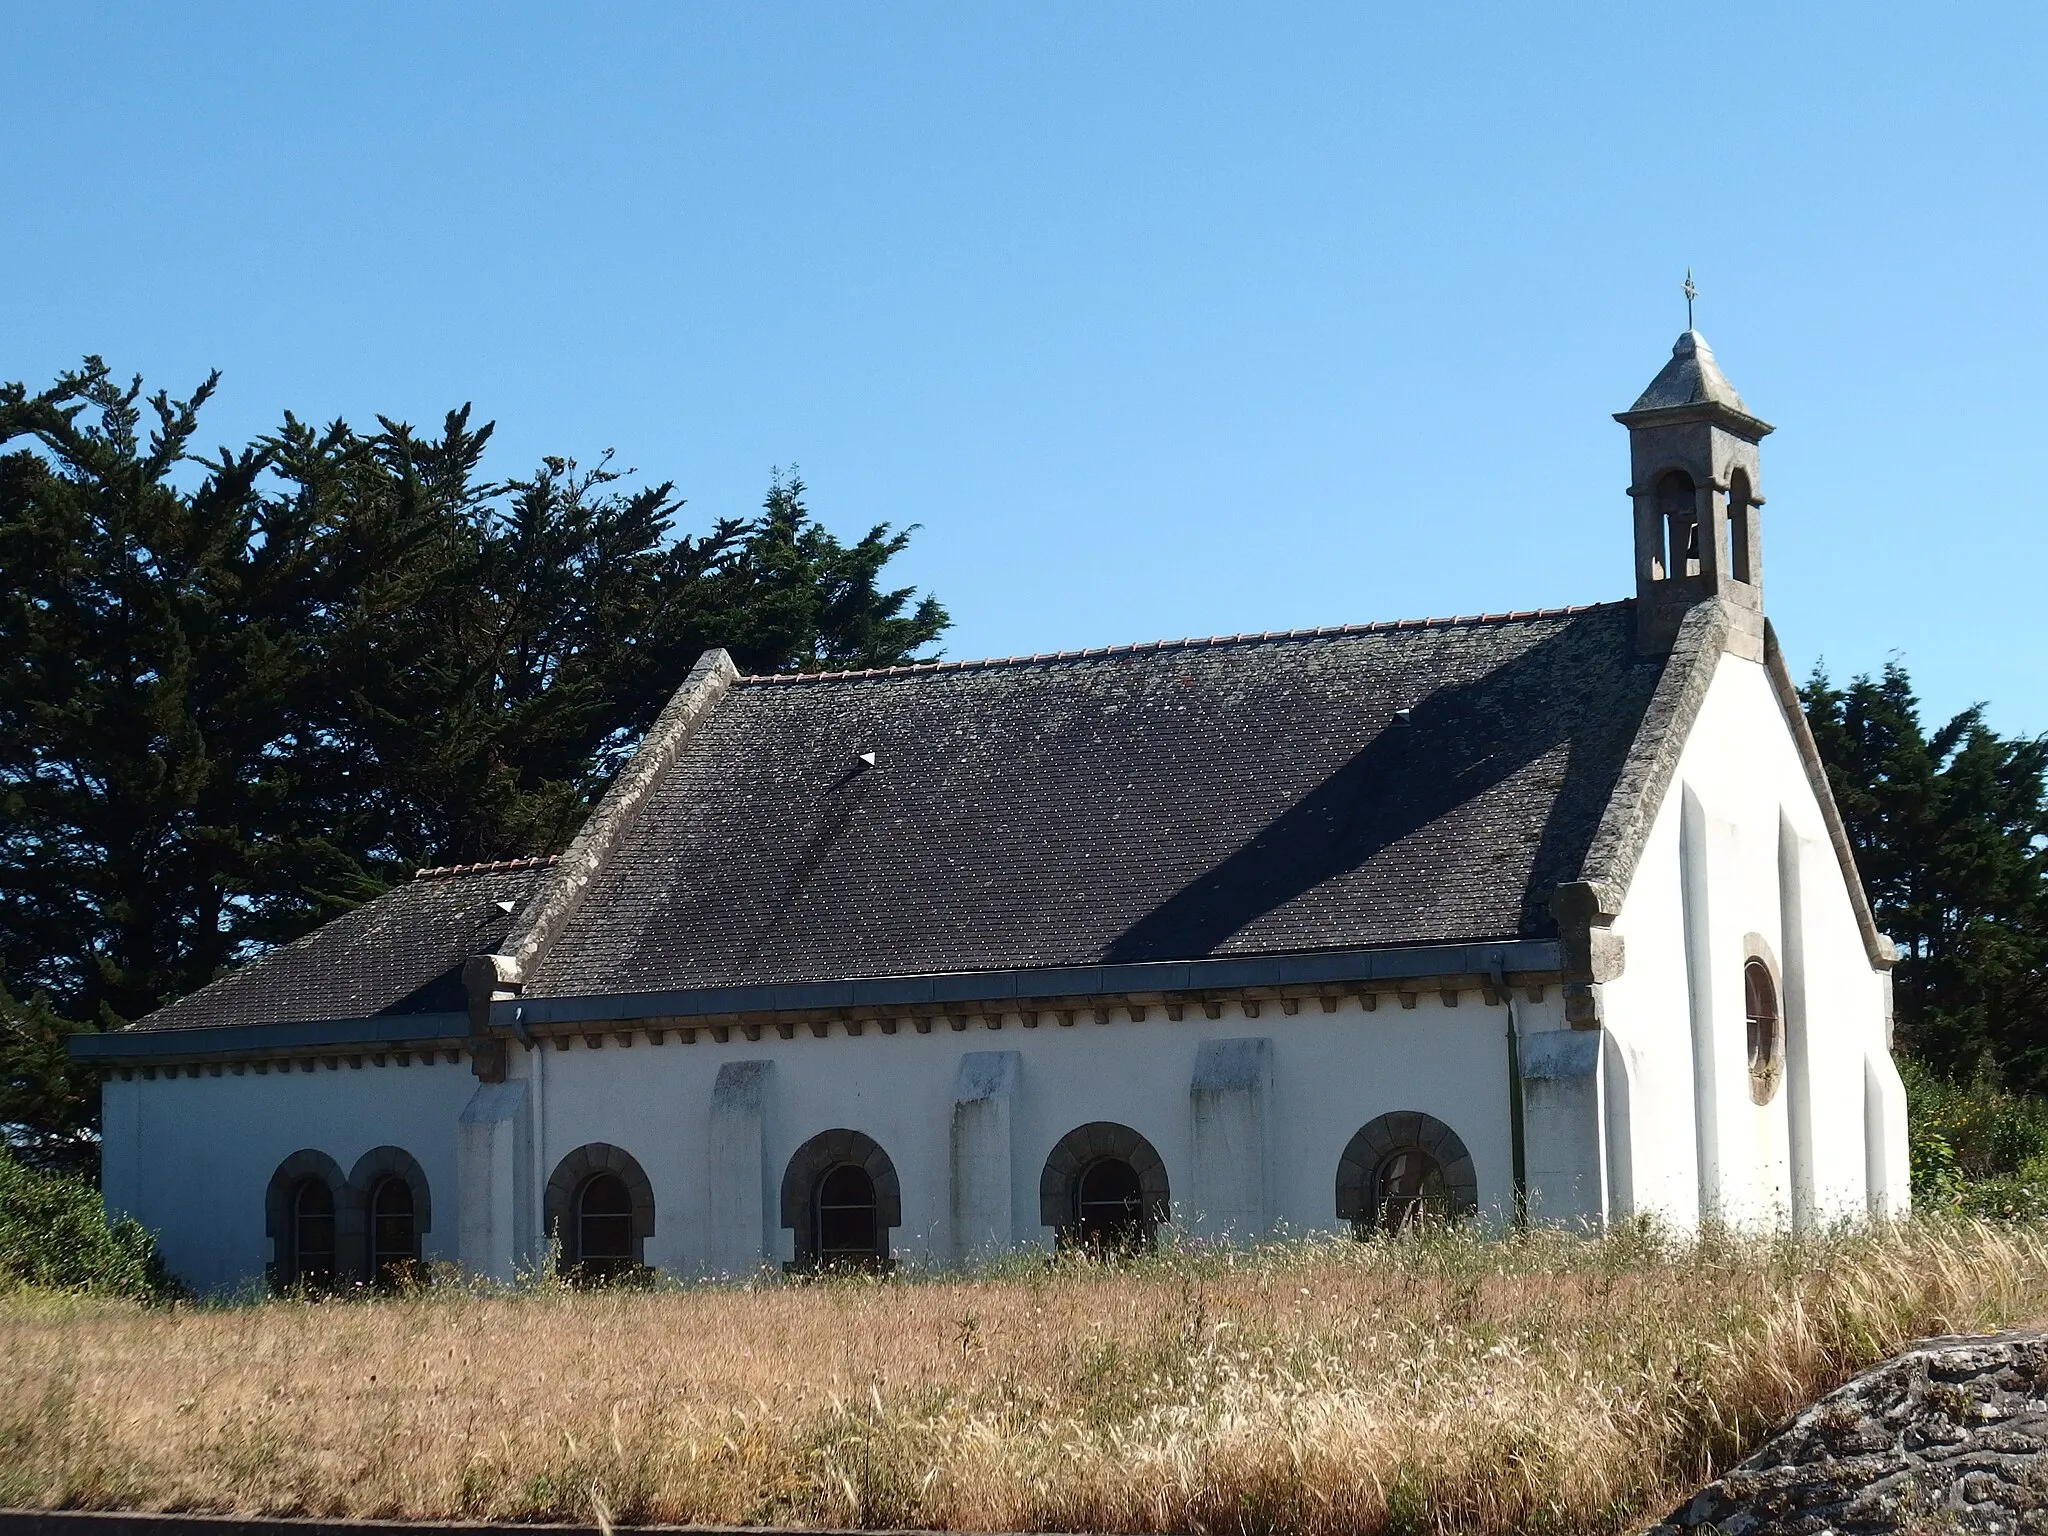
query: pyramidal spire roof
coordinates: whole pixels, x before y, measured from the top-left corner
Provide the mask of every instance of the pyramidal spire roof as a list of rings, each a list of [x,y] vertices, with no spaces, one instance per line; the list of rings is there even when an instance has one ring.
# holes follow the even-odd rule
[[[1704,407],[1733,426],[1759,438],[1773,428],[1753,415],[1717,365],[1711,347],[1697,331],[1687,330],[1674,342],[1672,356],[1626,413],[1618,413],[1616,418],[1626,424],[1645,413]]]

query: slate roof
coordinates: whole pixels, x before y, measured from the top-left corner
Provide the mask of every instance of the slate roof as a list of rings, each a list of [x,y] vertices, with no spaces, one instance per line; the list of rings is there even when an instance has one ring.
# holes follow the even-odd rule
[[[1175,643],[1062,656],[792,678],[743,679],[711,709],[596,873],[574,916],[526,976],[527,997],[582,996],[724,985],[1551,936],[1548,893],[1576,875],[1665,663],[1634,655],[1632,603],[1582,609]]]
[[[460,976],[463,961],[500,943],[553,860],[535,859],[422,871],[417,878],[329,922],[291,944],[269,952],[137,1022],[132,1030],[149,1031],[460,1011],[467,1007]]]

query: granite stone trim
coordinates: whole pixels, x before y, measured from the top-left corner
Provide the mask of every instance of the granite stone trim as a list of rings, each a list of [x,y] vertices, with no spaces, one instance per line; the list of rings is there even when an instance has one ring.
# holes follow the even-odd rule
[[[547,1183],[543,1198],[545,1231],[560,1244],[562,1269],[571,1270],[581,1261],[575,1212],[576,1197],[584,1184],[601,1173],[615,1174],[625,1185],[629,1195],[634,1263],[644,1263],[644,1241],[655,1232],[656,1207],[651,1183],[638,1161],[623,1149],[607,1143],[593,1142],[572,1150],[561,1159]]]
[[[1651,1528],[1650,1536],[1673,1536],[1712,1529],[1720,1536],[1876,1536],[1905,1531],[1985,1532],[2001,1536],[2048,1531],[2048,1339],[2036,1331],[1924,1340],[1815,1402],[1772,1435],[1758,1451]]]
[[[463,1046],[471,1025],[465,1014],[446,1013],[232,1025],[141,1031],[131,1029],[70,1037],[67,1048],[70,1059],[114,1064],[119,1062],[255,1058],[324,1052],[339,1048],[433,1051]]]
[[[867,1174],[874,1188],[877,1229],[885,1252],[878,1256],[887,1258],[888,1233],[902,1224],[900,1182],[892,1161],[879,1143],[865,1133],[846,1128],[837,1128],[814,1135],[793,1154],[781,1180],[779,1205],[780,1225],[795,1232],[795,1250],[798,1266],[814,1262],[817,1256],[812,1204],[819,1183],[833,1168],[856,1165]]]
[[[1100,1121],[1084,1124],[1067,1133],[1053,1148],[1040,1175],[1040,1224],[1060,1230],[1070,1228],[1076,1220],[1076,1188],[1081,1175],[1090,1164],[1112,1156],[1129,1163],[1138,1177],[1144,1207],[1143,1219],[1147,1226],[1172,1221],[1171,1194],[1166,1166],[1153,1145],[1135,1129],[1113,1122]]]
[[[1617,915],[1646,845],[1651,827],[1674,777],[1679,760],[1708,693],[1726,643],[1731,619],[1719,600],[1699,602],[1685,618],[1582,865],[1581,881],[1597,888],[1601,910]]]
[[[296,1234],[293,1226],[292,1191],[305,1181],[317,1180],[327,1185],[333,1200],[336,1244],[335,1276],[342,1281],[360,1278],[363,1217],[360,1195],[331,1156],[316,1149],[302,1149],[283,1159],[267,1184],[265,1200],[266,1236],[272,1240],[274,1257],[270,1270],[273,1283],[289,1287],[299,1279]]]
[[[1856,863],[1851,842],[1787,664],[1773,627],[1767,619],[1764,626],[1764,665],[1773,690],[1790,728],[1806,779],[1819,804],[1830,841],[1847,886],[1864,946],[1873,969],[1889,972],[1898,957],[1890,941],[1878,931]]]
[[[556,861],[525,909],[522,921],[499,946],[495,956],[509,963],[498,966],[496,980],[516,986],[572,917],[605,859],[628,831],[652,789],[697,728],[740,674],[726,651],[714,648],[701,656],[568,848]]]
[[[413,1199],[413,1226],[416,1247],[420,1237],[432,1229],[431,1191],[422,1167],[410,1153],[396,1146],[382,1145],[364,1153],[351,1170],[348,1181],[352,1196],[365,1212],[366,1230],[372,1190],[387,1176],[394,1176],[406,1182]]]
[[[1482,978],[1548,976],[1559,969],[1559,948],[1553,940],[1508,940],[1489,942],[1134,963],[934,973],[647,992],[521,998],[492,1008],[492,1025],[535,1027],[606,1020],[787,1013],[853,1008],[945,1011],[950,1004],[971,1012],[998,1005],[1013,1012],[1019,1002],[1076,997],[1090,1000],[1157,999],[1165,995],[1222,996],[1246,989],[1333,986],[1370,982],[1478,986]]]
[[[1420,1148],[1439,1164],[1445,1181],[1446,1216],[1468,1217],[1478,1212],[1478,1184],[1475,1167],[1465,1144],[1450,1126],[1430,1115],[1415,1111],[1398,1111],[1376,1117],[1354,1134],[1341,1155],[1335,1179],[1335,1212],[1339,1219],[1360,1223],[1376,1218],[1378,1175],[1392,1155],[1410,1148]]]
[[[1699,415],[1726,424],[1755,440],[1771,433],[1775,428],[1753,415],[1720,368],[1712,350],[1702,335],[1689,327],[1674,343],[1671,357],[1626,412],[1616,413],[1614,419],[1628,426],[1641,421],[1687,420]]]
[[[1566,1017],[1571,1028],[1597,1029],[1603,1022],[1602,985],[1622,973],[1625,959],[1620,938],[1612,933],[1656,816],[1675,777],[1677,765],[1706,698],[1731,633],[1732,614],[1720,600],[1700,600],[1683,618],[1657,685],[1586,854],[1580,880],[1563,883],[1551,894],[1550,911],[1558,926]],[[1644,608],[1637,606],[1638,623],[1644,622]]]
[[[534,998],[508,992],[491,1000],[488,1035],[479,1035],[466,1014],[404,1015],[73,1036],[67,1045],[71,1058],[129,1072],[137,1066],[198,1074],[201,1063],[288,1070],[294,1060],[418,1055],[421,1061],[500,1054],[507,1041],[588,1024],[617,1028],[669,1030],[705,1023],[724,1026],[752,1015],[795,1023],[840,1020],[848,1009],[865,1016],[1004,1013],[1078,1006],[1123,1008],[1200,1003],[1205,1000],[1479,988],[1513,984],[1539,988],[1557,981],[1561,948],[1555,940],[1518,940],[1092,966],[856,978],[841,981],[763,984],[666,992]]]

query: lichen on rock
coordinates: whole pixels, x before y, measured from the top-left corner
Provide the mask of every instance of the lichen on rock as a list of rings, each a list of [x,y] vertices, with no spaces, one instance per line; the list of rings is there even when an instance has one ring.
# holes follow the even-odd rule
[[[1648,1536],[1673,1536],[1713,1528],[1725,1536],[1870,1536],[1893,1532],[2041,1533],[2048,1536],[2048,1334],[2012,1332],[1993,1335],[1928,1339],[1850,1381],[1797,1415],[1749,1458],[1652,1528]]]

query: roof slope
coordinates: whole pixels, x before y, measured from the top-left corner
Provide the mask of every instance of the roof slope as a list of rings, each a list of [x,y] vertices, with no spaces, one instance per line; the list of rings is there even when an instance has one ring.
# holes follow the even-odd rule
[[[566,996],[1031,966],[1128,962],[1549,935],[1548,893],[1579,870],[1663,666],[1634,656],[1631,604],[1586,609],[1157,645],[1073,656],[741,682],[714,708],[652,791],[556,940],[525,979],[527,996]]]
[[[295,942],[262,955],[203,988],[145,1017],[131,1028],[146,1031],[460,1011],[466,1006],[460,971],[468,956],[491,949],[505,937],[520,906],[530,897],[551,860],[531,859],[430,871],[325,924]]]
[[[1711,348],[1699,333],[1688,329],[1676,340],[1671,358],[1627,411],[1618,414],[1617,419],[1627,423],[1646,413],[1706,407],[1758,430],[1758,436],[1768,434],[1773,428],[1754,416],[1719,368]]]

